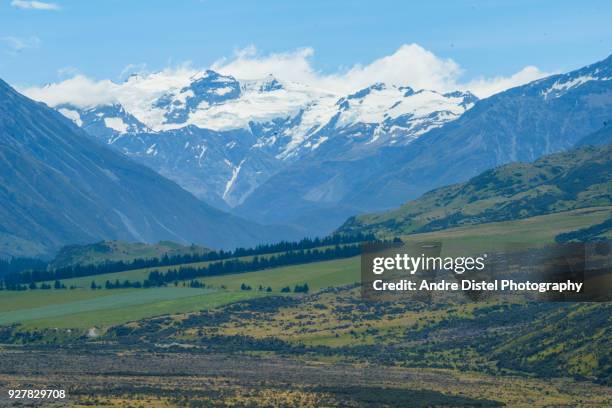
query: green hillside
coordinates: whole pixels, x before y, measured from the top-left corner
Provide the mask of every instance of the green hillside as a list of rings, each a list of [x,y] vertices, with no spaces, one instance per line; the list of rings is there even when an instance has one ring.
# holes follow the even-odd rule
[[[211,251],[210,249],[196,245],[192,245],[188,246],[169,241],[161,241],[155,244],[122,242],[123,241],[102,241],[97,243],[82,245],[70,245],[62,248],[50,264],[51,268],[60,268],[77,264],[84,265],[102,263],[108,261],[122,261],[127,262],[137,259],[145,259],[160,258],[165,255],[169,256],[191,254],[203,254]]]
[[[342,233],[366,232],[382,235],[398,235],[434,231],[458,226],[517,219],[581,208],[607,206],[612,205],[612,144],[597,147],[589,146],[567,152],[546,156],[532,163],[515,163],[499,167],[485,172],[467,182],[453,185],[431,191],[395,210],[380,213],[363,215],[350,218],[338,231]]]

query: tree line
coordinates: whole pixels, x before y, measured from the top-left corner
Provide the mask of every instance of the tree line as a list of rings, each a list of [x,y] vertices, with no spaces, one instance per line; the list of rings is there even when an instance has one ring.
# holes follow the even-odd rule
[[[37,258],[19,257],[15,257],[8,259],[0,259],[0,277],[5,275],[18,273],[22,271],[29,270],[33,270],[47,268],[47,262]]]
[[[162,272],[155,270],[150,272],[141,287],[164,286],[172,282],[194,280],[194,279],[220,275],[241,273],[292,265],[309,263],[358,256],[361,252],[361,245],[338,245],[324,249],[311,249],[292,251],[266,257],[255,256],[250,260],[233,259],[211,263],[205,266],[198,267],[192,266],[182,266]]]
[[[176,286],[179,281],[189,281],[188,286],[194,288],[204,288],[205,284],[196,279],[227,274],[242,273],[285,266],[352,257],[361,254],[361,246],[357,244],[349,244],[347,245],[338,245],[324,249],[313,249],[292,251],[263,258],[256,256],[249,260],[234,259],[215,262],[202,267],[182,266],[163,272],[156,270],[150,271],[148,277],[143,282],[126,280],[112,282],[108,280],[102,285],[93,280],[90,285],[90,289],[118,289],[162,287],[172,283]],[[308,293],[309,287],[306,283],[302,285],[295,285],[294,293]],[[243,283],[240,290],[251,290],[251,287]],[[289,286],[282,288],[281,292],[292,292]],[[266,291],[270,292],[272,290],[269,286]],[[30,283],[31,288],[36,283]],[[261,286],[259,290],[265,290]]]
[[[28,285],[34,282],[53,281],[88,276],[92,276],[138,269],[159,267],[194,263],[199,262],[218,262],[232,258],[251,256],[257,257],[257,263],[254,267],[267,264],[260,255],[279,253],[298,253],[319,247],[344,245],[377,240],[373,234],[358,233],[353,235],[334,235],[323,238],[306,238],[296,242],[283,241],[273,244],[262,244],[252,248],[238,248],[232,251],[212,251],[202,254],[165,255],[159,258],[143,259],[136,259],[132,261],[107,261],[99,264],[77,265],[51,269],[43,261],[35,260],[23,261],[2,261],[6,264],[12,264],[12,269],[7,268],[3,280],[3,286],[0,281],[0,287],[12,288],[22,285]],[[24,270],[19,270],[19,266],[35,265],[35,267]],[[0,277],[3,275],[0,268]],[[231,265],[226,267],[232,269]]]

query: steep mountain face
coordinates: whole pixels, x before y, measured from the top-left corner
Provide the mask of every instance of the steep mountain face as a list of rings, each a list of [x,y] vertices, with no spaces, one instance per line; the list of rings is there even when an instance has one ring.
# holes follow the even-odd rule
[[[430,130],[408,145],[399,147],[390,146],[371,155],[354,158],[331,158],[324,160],[311,157],[276,174],[249,196],[236,211],[266,222],[283,222],[331,229],[345,215],[391,208],[434,188],[466,180],[487,169],[513,161],[533,161],[542,155],[570,148],[587,135],[601,128],[612,112],[612,56],[600,62],[566,74],[553,76],[494,95],[478,102],[457,119]],[[306,176],[317,173],[318,177]]]
[[[175,184],[146,167],[135,163],[92,139],[60,114],[17,93],[5,83],[0,80],[0,255],[49,255],[64,244],[84,243],[108,239],[150,242],[169,240],[185,243],[200,243],[213,248],[249,245],[281,238],[281,231],[272,231],[222,212],[205,204]]]
[[[604,126],[599,130],[592,133],[579,140],[576,146],[597,145],[602,145],[612,143],[612,122],[608,121],[604,122]]]
[[[251,133],[242,131],[217,132],[190,125],[179,129],[159,133],[153,132],[140,133],[133,135],[120,135],[110,140],[111,145],[127,156],[152,168],[167,178],[180,182],[181,186],[211,204],[219,208],[227,208],[240,201],[262,182],[282,167],[282,162],[263,150],[251,151],[251,147],[257,140]]]
[[[469,224],[510,220],[581,208],[592,207],[612,206],[612,144],[597,147],[589,146],[543,157],[532,163],[514,163],[488,170],[466,182],[433,190],[393,211],[352,217],[338,230],[342,233],[372,233],[384,235],[394,235],[430,231]]]
[[[221,208],[238,207],[260,186],[280,171],[304,160],[357,159],[385,146],[405,146],[429,130],[456,118],[473,105],[477,98],[468,92],[439,93],[431,91],[392,86],[378,83],[347,96],[336,95],[300,84],[280,81],[271,76],[257,81],[242,81],[209,70],[165,87],[150,97],[137,99],[125,97],[118,104],[81,109],[68,105],[57,106],[59,111],[91,134],[176,182],[197,196]],[[142,88],[155,79],[153,75],[146,77],[133,76],[120,86],[128,90]]]

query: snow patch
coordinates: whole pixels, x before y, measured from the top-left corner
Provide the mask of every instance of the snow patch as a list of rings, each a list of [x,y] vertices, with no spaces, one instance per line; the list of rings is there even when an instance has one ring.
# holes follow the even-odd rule
[[[106,117],[108,118],[104,118],[104,120],[105,126],[116,131],[120,133],[126,133],[128,129],[128,126],[121,118],[117,117]]]
[[[207,150],[207,147],[205,146],[199,146],[200,150],[201,148],[199,155],[197,156],[198,162],[198,166],[201,167],[202,165],[202,159]]]
[[[238,176],[240,172],[242,166],[246,159],[243,159],[239,164],[238,166],[233,168],[232,170],[232,174],[230,178],[226,184],[224,192],[222,196],[222,197],[225,201]]]
[[[434,91],[424,90],[406,94],[402,89],[392,86],[374,88],[362,98],[347,100],[349,106],[341,112],[339,120],[336,124],[337,128],[346,127],[356,123],[380,123],[386,120],[409,114],[417,118],[427,116],[436,111],[448,111],[458,116],[467,110],[460,105],[463,101],[463,97],[448,97]]]
[[[601,77],[601,78],[590,75],[585,75],[564,81],[560,80],[556,81],[551,87],[541,92],[542,95],[546,100],[551,94],[555,97],[560,97],[566,92],[581,85],[590,81],[604,81],[611,80],[612,78],[608,77]]]
[[[214,93],[220,96],[226,95],[227,94],[233,91],[233,88],[231,87],[222,87],[220,88],[219,88],[208,90],[209,93]]]
[[[153,144],[146,150],[146,154],[155,156],[159,153],[158,152],[156,148],[156,144]]]
[[[81,119],[80,115],[77,111],[64,108],[57,110],[63,115],[74,122],[77,126],[81,127],[83,123]]]

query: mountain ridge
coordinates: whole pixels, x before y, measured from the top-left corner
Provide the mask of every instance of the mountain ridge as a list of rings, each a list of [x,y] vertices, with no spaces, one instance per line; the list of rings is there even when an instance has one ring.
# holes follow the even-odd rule
[[[583,208],[612,206],[612,143],[600,146],[587,146],[560,153],[544,156],[532,163],[515,162],[488,170],[466,182],[439,188],[426,193],[417,199],[407,202],[399,208],[385,212],[351,217],[338,229],[337,233],[376,233],[384,235],[394,235],[427,232],[466,225],[512,220]]]
[[[361,157],[380,147],[408,144],[430,129],[455,119],[478,99],[472,94],[460,91],[444,93],[377,83],[345,96],[328,93],[297,83],[281,81],[271,76],[258,80],[241,81],[231,76],[208,70],[191,76],[187,82],[155,95],[148,100],[135,103],[128,99],[125,106],[119,103],[82,108],[67,104],[55,106],[60,112],[97,138],[171,179],[200,198],[222,209],[227,209],[241,205],[250,194],[272,176],[293,163],[315,158]],[[129,78],[124,87],[134,87],[148,78]]]
[[[133,162],[106,146],[94,140],[61,114],[16,92],[4,82],[0,81],[0,215],[0,255],[48,255],[66,244],[85,243],[108,239],[150,242],[173,240],[183,244],[198,243],[214,248],[227,248],[255,244],[278,239],[289,232],[282,229],[261,226],[222,212],[200,201],[171,181],[160,176],[151,169]]]
[[[430,130],[406,146],[389,147],[359,159],[310,161],[298,166],[290,166],[271,178],[246,199],[236,212],[261,222],[299,223],[307,228],[311,225],[322,225],[330,232],[353,214],[390,209],[438,187],[467,180],[490,168],[514,161],[532,161],[543,155],[571,148],[582,138],[601,128],[612,109],[612,55],[606,59],[566,74],[555,75],[508,90],[478,101],[457,119]],[[311,211],[315,215],[308,219],[297,219],[288,207]],[[337,196],[325,195],[328,201],[312,200],[313,194],[322,191],[335,191]],[[332,176],[324,180],[303,176],[323,170]],[[338,210],[333,217],[327,215],[326,208]],[[281,192],[274,185],[284,185]],[[348,207],[352,213],[339,211]]]

